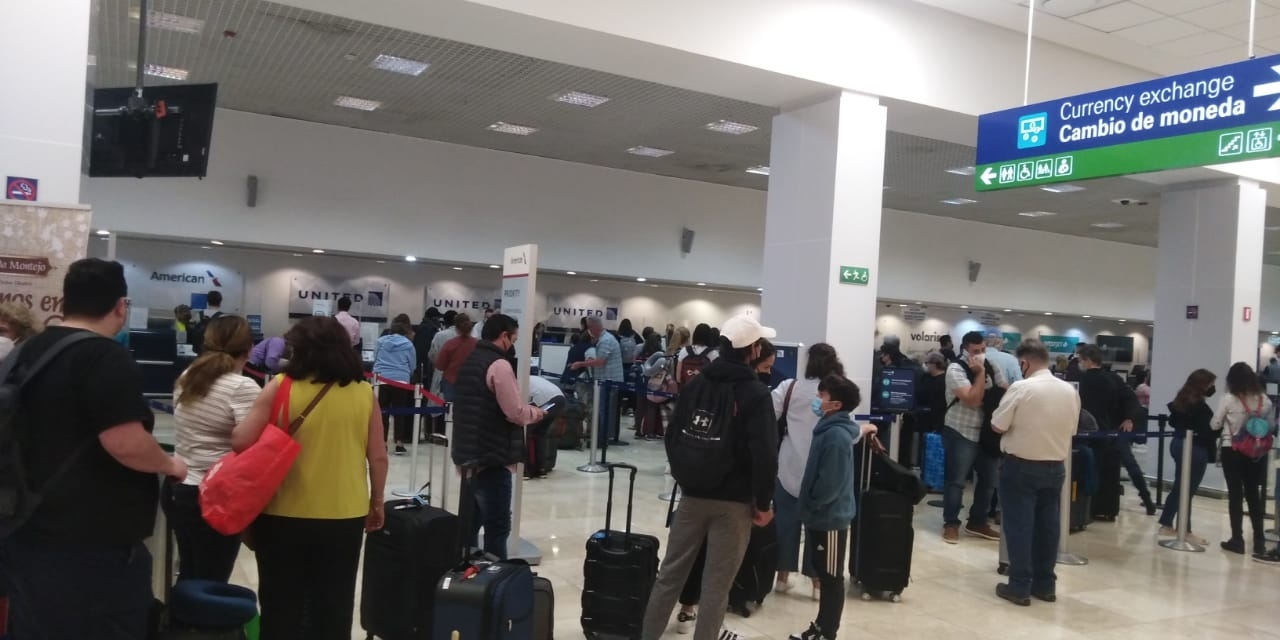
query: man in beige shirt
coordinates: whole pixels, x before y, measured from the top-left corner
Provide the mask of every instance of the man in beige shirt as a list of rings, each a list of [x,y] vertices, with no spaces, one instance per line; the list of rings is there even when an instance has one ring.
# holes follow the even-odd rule
[[[996,586],[997,595],[1015,604],[1029,607],[1032,596],[1047,602],[1056,602],[1056,576],[1054,572],[1059,542],[1061,493],[1066,474],[1065,461],[1071,454],[1072,436],[1076,433],[1080,411],[1080,398],[1072,385],[1056,378],[1049,372],[1049,352],[1039,340],[1027,340],[1018,347],[1016,356],[1025,379],[1011,384],[992,418],[992,426],[1003,435],[1001,446],[1004,455],[999,475],[999,494],[1003,511],[1002,528],[1009,555],[1009,583]]]

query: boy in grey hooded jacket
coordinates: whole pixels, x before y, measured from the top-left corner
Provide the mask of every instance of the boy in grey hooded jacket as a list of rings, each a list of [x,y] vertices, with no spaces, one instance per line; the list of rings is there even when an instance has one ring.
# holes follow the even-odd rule
[[[854,457],[853,445],[869,434],[874,435],[877,429],[874,424],[856,425],[851,416],[861,401],[859,389],[854,383],[840,376],[829,376],[819,384],[819,397],[812,402],[812,412],[822,417],[815,428],[799,497],[800,516],[806,531],[806,546],[821,584],[821,594],[817,618],[806,631],[790,636],[792,640],[834,640],[840,624],[845,596],[843,575],[850,523],[856,513]]]

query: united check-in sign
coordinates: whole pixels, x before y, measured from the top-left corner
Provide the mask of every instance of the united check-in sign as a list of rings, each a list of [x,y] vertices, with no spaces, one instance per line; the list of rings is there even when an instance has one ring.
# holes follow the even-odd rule
[[[1280,54],[1267,57],[983,115],[979,119],[975,189],[988,191],[1280,156]]]

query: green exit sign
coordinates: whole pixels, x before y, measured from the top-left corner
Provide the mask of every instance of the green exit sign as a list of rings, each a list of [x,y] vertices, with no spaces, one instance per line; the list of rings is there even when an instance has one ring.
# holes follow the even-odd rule
[[[838,275],[841,284],[862,285],[868,285],[870,277],[870,271],[868,268],[845,266],[841,266]]]

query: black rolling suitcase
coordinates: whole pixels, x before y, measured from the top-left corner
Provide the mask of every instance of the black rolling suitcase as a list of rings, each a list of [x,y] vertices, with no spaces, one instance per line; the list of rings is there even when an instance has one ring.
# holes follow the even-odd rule
[[[534,640],[554,640],[554,590],[552,584],[548,579],[535,575],[533,579],[534,599],[534,607],[533,636]]]
[[[640,638],[644,613],[658,570],[659,541],[655,536],[631,533],[634,490],[637,468],[628,464],[609,464],[609,495],[607,503],[605,528],[592,535],[586,543],[581,623],[584,632],[589,639],[601,634],[631,638]],[[625,531],[612,531],[613,488],[618,467],[630,471]]]
[[[362,626],[369,635],[384,640],[426,640],[431,637],[431,616],[437,583],[457,562],[455,547],[459,534],[459,519],[454,515],[416,500],[392,500],[385,504],[386,521],[382,530],[368,534],[365,542],[360,617]]]
[[[440,580],[436,589],[432,621],[432,639],[437,640],[535,640],[535,622],[551,614],[538,612],[533,573],[528,564],[519,560],[500,561],[483,553],[472,554],[464,541],[475,513],[471,476],[475,472],[470,468],[464,468],[461,481],[459,535],[446,549],[454,554],[455,564]],[[456,562],[459,554],[464,558],[460,563]]]
[[[1070,492],[1071,499],[1069,514],[1069,532],[1073,533],[1084,530],[1091,521],[1092,498],[1097,486],[1096,467],[1093,450],[1086,446],[1073,449],[1072,474]]]
[[[1094,442],[1091,446],[1094,452],[1098,479],[1097,489],[1091,500],[1091,514],[1096,521],[1113,522],[1119,516],[1121,497],[1121,463],[1114,438]]]
[[[747,550],[730,590],[729,599],[729,610],[743,617],[749,617],[751,613],[750,604],[761,605],[768,594],[772,591],[776,576],[779,554],[777,529],[775,523],[771,522],[766,527],[753,527]]]
[[[851,529],[850,542],[849,569],[855,587],[866,601],[876,595],[887,596],[896,603],[909,583],[914,538],[913,519],[914,506],[920,499],[917,487],[924,487],[917,476],[914,482],[907,478],[894,478],[894,474],[902,467],[898,465],[875,464],[874,458],[883,454],[872,452],[871,447],[864,443],[861,447],[861,459],[858,468],[858,486],[863,489],[859,496],[857,514]],[[893,490],[878,487],[893,486]],[[875,475],[881,476],[873,481]]]

